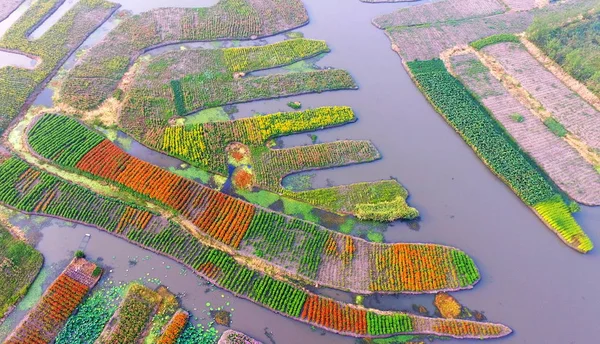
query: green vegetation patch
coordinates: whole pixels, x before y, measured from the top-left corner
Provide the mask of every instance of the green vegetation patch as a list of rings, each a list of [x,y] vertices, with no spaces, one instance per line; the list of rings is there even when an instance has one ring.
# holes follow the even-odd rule
[[[406,200],[408,193],[399,183],[394,180],[386,180],[369,183],[358,183],[354,184],[292,193],[287,191],[288,196],[296,198],[331,211],[354,214],[361,220],[392,221],[398,219],[413,219],[419,216],[418,210],[407,205]]]
[[[487,46],[505,42],[511,42],[518,43],[520,42],[519,37],[513,34],[504,33],[502,34],[498,34],[486,37],[470,43],[470,44],[474,49],[479,50]]]
[[[86,153],[105,139],[103,136],[81,125],[75,120],[65,116],[47,115],[40,118],[39,121],[29,133],[29,143],[34,150],[44,157],[55,160],[62,165],[73,167]],[[58,130],[70,132],[70,135],[57,136],[53,133]]]
[[[552,133],[559,137],[563,137],[567,135],[568,131],[564,128],[564,126],[555,119],[551,117],[548,118],[544,120],[544,124],[549,128]]]
[[[4,316],[8,310],[12,306],[26,294],[41,268],[43,261],[42,255],[32,247],[26,243],[13,237],[9,231],[0,226],[0,279],[3,281],[0,284],[0,319]]]

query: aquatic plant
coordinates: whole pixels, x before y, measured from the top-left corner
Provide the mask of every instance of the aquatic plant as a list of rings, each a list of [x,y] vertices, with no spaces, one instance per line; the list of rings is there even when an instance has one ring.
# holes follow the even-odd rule
[[[113,320],[109,322],[97,340],[98,343],[133,343],[137,341],[146,327],[150,317],[159,305],[161,301],[160,295],[146,287],[136,283],[132,283],[129,287],[125,296],[119,308],[113,317]]]
[[[561,214],[560,219],[572,219],[568,223],[555,221],[547,223],[570,247],[582,252],[587,252],[593,248],[592,242],[576,223],[556,188],[534,163],[506,133],[503,129],[461,83],[447,71],[442,60],[434,60],[409,62],[408,66],[418,86],[437,110],[455,129],[494,173],[500,177],[527,205],[533,208],[538,212],[540,205],[544,204],[543,209],[547,211],[546,201],[554,200],[551,204],[554,210],[553,215]]]

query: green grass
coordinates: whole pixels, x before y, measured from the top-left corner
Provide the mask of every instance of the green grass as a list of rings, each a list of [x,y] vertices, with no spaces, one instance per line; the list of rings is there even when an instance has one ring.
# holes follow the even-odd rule
[[[43,258],[41,254],[31,246],[20,240],[13,237],[9,231],[0,226],[0,279],[3,281],[0,284],[0,319],[4,316],[8,309],[12,306],[26,294],[41,268],[43,263]]]
[[[548,118],[544,120],[544,124],[549,128],[552,133],[559,137],[563,137],[567,135],[568,131],[564,128],[564,126],[555,119],[551,117]]]
[[[484,38],[478,40],[470,43],[470,44],[474,49],[479,50],[487,46],[496,44],[504,42],[510,42],[519,43],[519,37],[513,34],[504,33],[502,34],[498,34],[494,35]]]

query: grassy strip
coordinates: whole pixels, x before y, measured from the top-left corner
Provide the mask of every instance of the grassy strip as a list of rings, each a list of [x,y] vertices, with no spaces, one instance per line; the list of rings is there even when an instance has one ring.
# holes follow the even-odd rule
[[[544,120],[544,124],[549,128],[552,133],[559,137],[563,137],[567,135],[568,131],[564,128],[564,126],[555,119],[551,117],[549,117]]]
[[[516,35],[507,33],[498,34],[483,38],[476,41],[470,43],[470,46],[477,50],[481,50],[483,48],[487,46],[492,45],[503,42],[509,42],[520,43],[519,39]]]
[[[591,241],[579,226],[568,225],[563,222],[553,221],[557,218],[570,218],[575,222],[556,188],[527,155],[522,151],[512,139],[487,111],[466,89],[463,85],[448,72],[441,60],[408,62],[408,66],[419,87],[436,109],[455,129],[494,173],[500,177],[527,205],[534,208],[552,199],[557,201],[550,203],[554,206],[551,218],[548,211],[538,213],[559,236],[563,240],[570,246],[581,252],[587,252],[593,248]]]
[[[569,74],[579,81],[586,85],[588,89],[596,95],[600,97],[600,72],[597,68],[600,64],[600,55],[597,48],[598,40],[600,39],[598,23],[600,16],[600,8],[597,1],[581,1],[570,5],[566,3],[561,11],[550,11],[537,16],[534,22],[527,30],[527,37],[549,57],[559,65]]]

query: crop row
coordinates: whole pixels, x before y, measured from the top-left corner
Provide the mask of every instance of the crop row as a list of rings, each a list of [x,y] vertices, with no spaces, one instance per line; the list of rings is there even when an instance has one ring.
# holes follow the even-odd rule
[[[493,77],[489,69],[483,65],[474,53],[457,55],[451,58],[452,67],[466,87],[478,97],[483,104],[519,145],[548,175],[557,186],[574,200],[587,205],[600,205],[600,179],[594,165],[586,161],[582,155],[566,140],[560,138],[568,131],[552,117],[548,117],[544,120],[523,105],[517,98],[510,94],[506,87],[498,80]],[[503,54],[515,55],[514,51],[507,50],[505,45]],[[564,104],[569,103],[562,98],[552,95],[560,102]],[[578,120],[576,125],[584,127],[589,125]],[[537,79],[542,73],[535,73]],[[485,49],[487,54],[492,47]],[[555,89],[551,85],[548,89]],[[550,81],[547,85],[554,84]]]
[[[92,48],[69,74],[61,90],[62,100],[76,108],[88,110],[96,107],[112,94],[132,61],[150,47],[170,42],[187,41],[205,41],[225,39],[249,39],[254,36],[258,37],[271,35],[300,26],[309,20],[301,0],[284,1],[274,0],[251,1],[247,0],[222,0],[212,7],[200,10],[192,8],[166,8],[156,9],[126,18],[99,43]]]
[[[263,76],[252,76],[230,80],[199,78],[195,76],[187,76],[179,81],[178,89],[172,91],[175,99],[182,99],[181,111],[178,115],[184,115],[188,113],[208,108],[221,106],[229,104],[245,102],[253,100],[276,98],[300,94],[335,90],[356,88],[356,84],[348,72],[341,70],[332,69],[293,73],[274,74]]]
[[[37,56],[41,62],[32,70],[10,67],[0,69],[0,113],[4,115],[0,121],[0,130],[4,130],[12,119],[23,110],[27,102],[33,95],[56,71],[67,57],[102,23],[116,10],[116,5],[107,1],[87,0],[82,0],[66,13],[40,38],[30,41],[28,37],[33,28],[50,13],[58,8],[63,1],[59,0],[41,0],[32,4],[27,10],[6,32],[0,40],[0,48],[21,52],[30,56]]]
[[[561,197],[556,188],[542,172],[529,156],[524,153],[500,125],[460,82],[449,73],[441,60],[411,61],[408,65],[418,85],[436,109],[455,129],[494,173],[500,177],[527,205],[534,208],[552,199],[557,201]],[[547,221],[552,229],[568,244],[579,251],[586,252],[592,249],[593,245],[588,237],[574,220],[568,223],[552,221]],[[553,202],[553,218],[572,219],[571,214],[561,198],[559,202]],[[543,218],[549,214],[548,208],[544,206],[544,215],[540,214]]]
[[[371,322],[365,325],[364,318],[357,320],[354,315],[344,318],[347,323],[341,328],[334,328],[340,322],[328,320],[324,317],[313,316],[316,321],[301,317],[305,309],[308,315],[308,307],[314,308],[312,312],[328,312],[326,308],[345,309],[351,306],[315,295],[292,284],[278,280],[249,269],[227,254],[201,244],[199,240],[183,228],[165,219],[161,228],[134,229],[127,231],[127,238],[131,241],[154,251],[177,259],[215,282],[218,286],[229,288],[239,295],[264,306],[296,319],[307,321],[315,325],[329,330],[340,331],[350,335],[363,336],[365,326],[382,335],[398,334],[394,331],[408,331],[400,333],[431,333],[443,335],[448,332],[432,332],[431,328],[438,320],[399,313],[391,313],[397,315],[390,318],[389,313],[383,314],[373,310],[364,309],[365,312],[374,314],[368,316]],[[453,331],[450,335],[460,337],[464,335],[455,329],[465,328],[478,329],[477,335],[463,334],[472,338],[480,338],[481,333],[491,333],[493,328],[496,336],[506,335],[511,331],[502,325],[483,323],[472,323],[459,320],[454,321],[439,328],[443,331]],[[335,233],[330,234],[346,239],[346,243],[340,254],[344,256],[354,256],[363,252],[355,244],[355,239]],[[137,333],[139,326],[131,326],[131,331],[122,329],[115,335],[113,328],[106,330],[116,336],[131,338]],[[122,314],[132,318],[134,324],[138,323],[136,319],[142,314],[146,314],[144,309],[133,307],[140,312],[132,311]],[[421,327],[410,330],[400,320],[408,316],[413,324],[421,324]],[[0,180],[9,176],[8,169],[3,169],[4,165],[10,165],[13,158],[0,165]],[[92,322],[94,333],[98,334],[97,325],[106,321],[107,317],[103,312],[101,320]],[[63,216],[70,220],[76,214],[68,213]],[[307,306],[309,297],[316,306]],[[370,243],[360,241],[361,245],[370,245]],[[326,310],[318,310],[323,306]],[[40,178],[45,174],[40,172]],[[111,323],[121,323],[120,320]],[[154,218],[151,222],[158,222]],[[368,270],[362,267],[361,271]]]
[[[86,274],[86,265],[89,265],[95,268],[94,264],[88,262],[82,263],[81,259],[75,259],[57,278],[48,288],[44,293],[39,301],[9,336],[4,343],[10,344],[17,343],[51,343],[54,339],[71,314],[79,304],[87,293],[90,288],[94,286],[98,279]],[[68,275],[67,272],[74,264],[85,268],[76,275],[71,271]],[[85,284],[79,281],[78,278],[86,278]],[[88,283],[87,276],[94,283]]]
[[[165,328],[163,332],[157,341],[157,344],[176,344],[177,340],[183,331],[187,323],[189,318],[189,313],[182,311],[178,311],[172,318]]]

